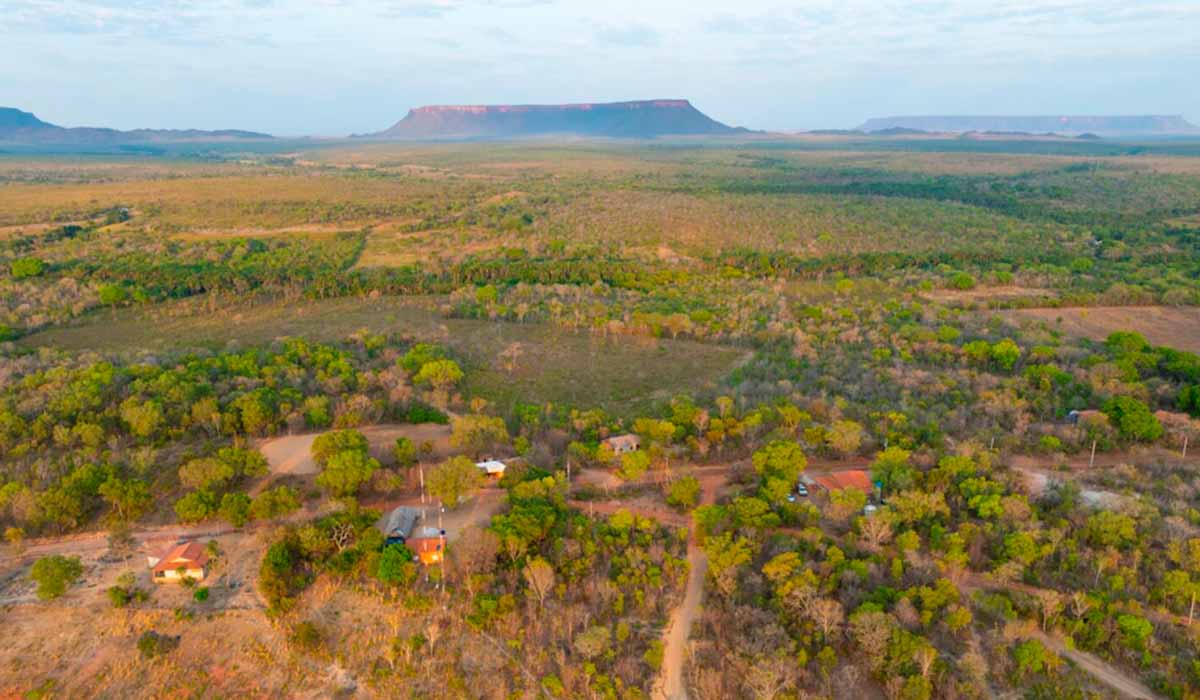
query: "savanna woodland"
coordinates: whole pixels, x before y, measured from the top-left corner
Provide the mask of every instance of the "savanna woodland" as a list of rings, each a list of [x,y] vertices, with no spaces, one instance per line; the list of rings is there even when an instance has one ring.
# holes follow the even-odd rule
[[[309,141],[0,156],[0,696],[32,697],[781,698],[1200,698],[1200,446],[1200,148],[1180,142],[812,136],[694,141],[424,145]]]

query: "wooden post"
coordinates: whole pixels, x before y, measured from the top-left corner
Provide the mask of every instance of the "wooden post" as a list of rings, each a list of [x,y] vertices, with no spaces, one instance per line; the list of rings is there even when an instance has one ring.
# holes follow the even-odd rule
[[[418,469],[419,469],[420,486],[421,494],[421,501],[423,505],[426,504],[426,497],[424,477],[423,470],[423,465],[419,465]]]
[[[1196,600],[1196,591],[1194,587],[1193,588],[1191,598],[1191,602],[1189,611],[1188,622],[1188,626],[1190,626],[1192,622],[1195,608]]]
[[[1089,461],[1089,469],[1094,468],[1095,452],[1096,454],[1097,441],[1094,439],[1091,448],[1090,456]]]
[[[1184,437],[1181,457],[1186,459],[1189,440],[1189,435],[1185,434]]]

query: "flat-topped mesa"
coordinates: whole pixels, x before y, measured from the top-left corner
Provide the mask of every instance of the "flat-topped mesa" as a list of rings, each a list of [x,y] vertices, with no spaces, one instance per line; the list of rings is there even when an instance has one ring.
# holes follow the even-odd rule
[[[372,138],[423,140],[479,140],[536,137],[553,135],[628,138],[651,138],[667,135],[715,135],[742,132],[705,116],[686,99],[657,99],[609,103],[585,103],[550,105],[437,105],[414,108],[401,120],[387,130],[364,136]]]
[[[1031,116],[913,115],[869,119],[857,129],[861,131],[874,132],[902,129],[946,133],[980,132],[1053,133],[1071,135],[1084,133],[1117,136],[1164,136],[1200,134],[1200,129],[1179,115],[1035,115]]]

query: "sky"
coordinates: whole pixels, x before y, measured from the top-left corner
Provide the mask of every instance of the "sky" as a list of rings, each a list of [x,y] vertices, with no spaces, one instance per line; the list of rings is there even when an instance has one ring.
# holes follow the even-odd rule
[[[428,104],[552,103],[683,97],[720,122],[760,129],[849,128],[870,117],[911,114],[1181,114],[1200,124],[1200,0],[792,0],[410,0],[0,0],[0,106],[18,107],[60,126],[251,129],[281,135],[341,135],[384,130],[413,107]]]

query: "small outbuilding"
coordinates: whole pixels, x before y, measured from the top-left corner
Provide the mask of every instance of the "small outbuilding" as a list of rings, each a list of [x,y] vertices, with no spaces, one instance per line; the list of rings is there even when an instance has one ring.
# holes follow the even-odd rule
[[[504,462],[493,459],[489,459],[484,461],[476,463],[476,467],[483,471],[489,477],[495,479],[499,479],[504,476],[507,466]]]
[[[413,551],[417,559],[425,565],[431,565],[439,563],[443,560],[446,540],[446,534],[444,530],[429,526],[422,526],[415,531],[405,544],[409,549]]]
[[[1084,410],[1072,410],[1067,415],[1067,423],[1074,425],[1085,424],[1097,422],[1107,422],[1107,417],[1103,412],[1093,409],[1086,409]]]
[[[379,527],[384,536],[387,544],[404,544],[412,535],[417,525],[421,513],[419,509],[405,506],[400,506],[391,511],[386,517],[382,519]]]
[[[601,443],[610,449],[614,455],[620,455],[638,450],[640,447],[640,439],[635,434],[623,434],[607,438]]]
[[[187,541],[176,545],[157,559],[152,566],[152,580],[157,583],[181,582],[185,579],[190,579],[197,582],[203,581],[207,574],[207,566],[210,560],[204,546],[194,541]]]

